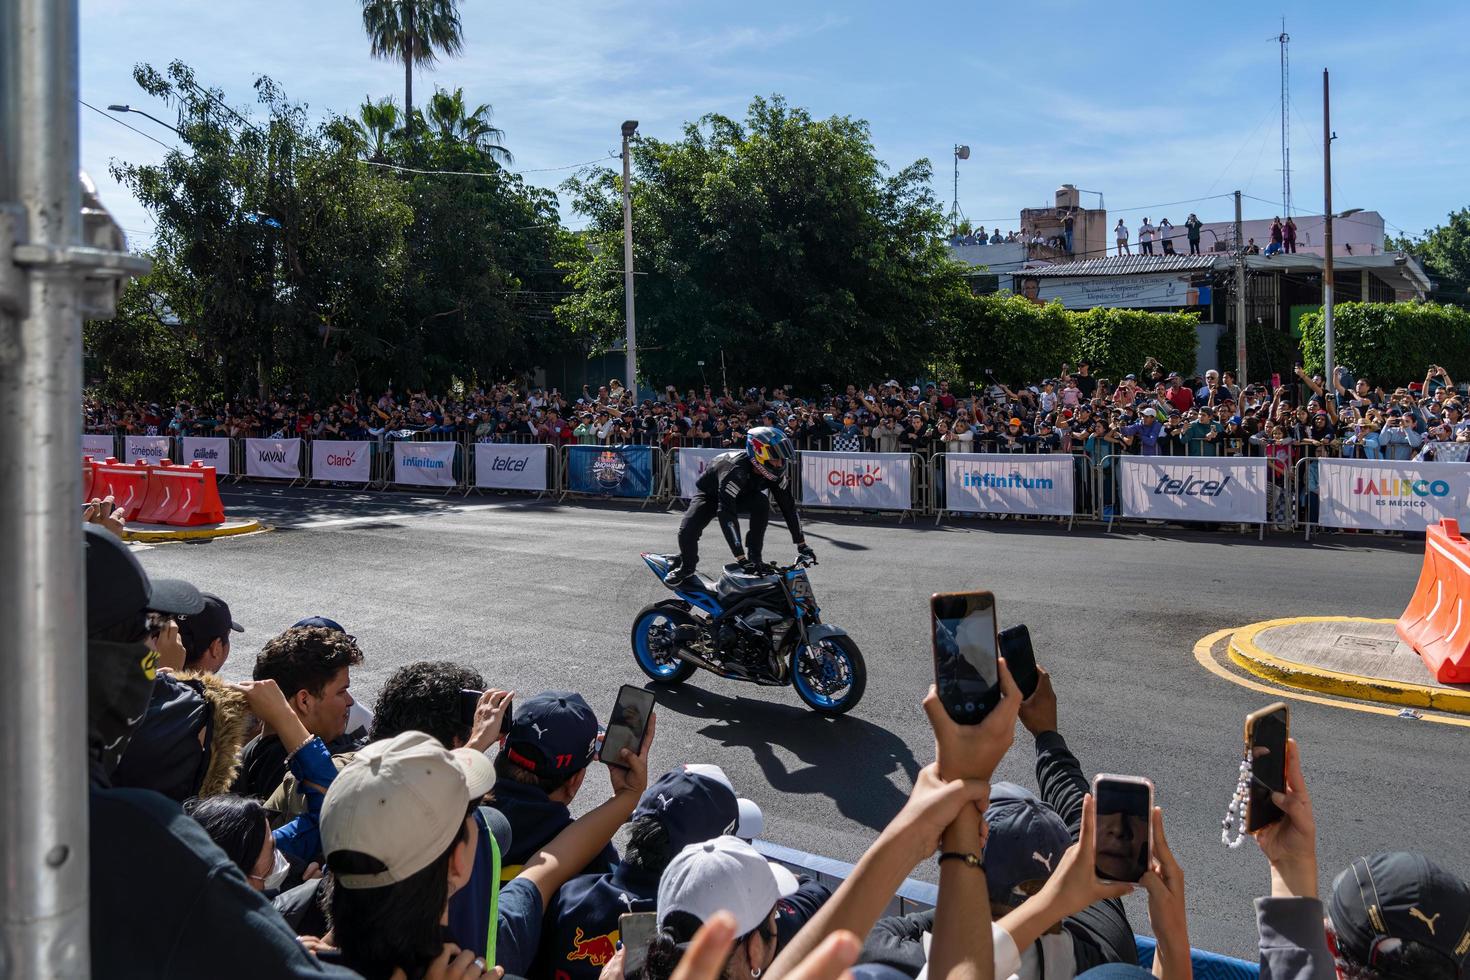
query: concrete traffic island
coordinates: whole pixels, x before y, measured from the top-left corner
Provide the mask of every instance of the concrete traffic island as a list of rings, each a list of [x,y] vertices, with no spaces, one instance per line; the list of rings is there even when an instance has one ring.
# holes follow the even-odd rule
[[[1447,685],[1436,682],[1417,653],[1395,634],[1395,620],[1347,617],[1296,617],[1255,623],[1235,631],[1228,644],[1229,657],[1237,666],[1261,678],[1284,686],[1361,700],[1470,715],[1470,685]]]
[[[177,541],[202,540],[261,532],[266,529],[258,520],[247,518],[231,518],[219,523],[182,527],[157,524],[129,524],[125,527],[123,538],[128,541],[147,543]]]

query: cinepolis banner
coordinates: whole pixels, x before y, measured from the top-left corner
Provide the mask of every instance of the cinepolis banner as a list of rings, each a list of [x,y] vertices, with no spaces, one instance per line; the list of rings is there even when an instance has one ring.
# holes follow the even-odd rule
[[[115,455],[115,437],[109,434],[85,434],[81,436],[82,455],[92,457],[94,461],[102,461]]]
[[[912,455],[904,453],[853,453],[804,451],[799,454],[801,473],[801,503],[808,507],[895,510],[911,510]]]
[[[1070,515],[1073,511],[1075,470],[1071,455],[969,454],[945,454],[945,510],[959,512],[1007,513],[1034,515]]]
[[[1470,522],[1470,463],[1396,461],[1361,459],[1317,459],[1318,524],[1331,527],[1418,531],[1445,518]]]
[[[400,442],[393,443],[394,455],[394,482],[399,484],[443,488],[455,487],[454,464],[457,442]]]
[[[371,482],[372,444],[368,441],[316,440],[312,442],[311,479],[321,481],[365,484]]]
[[[245,439],[245,471],[247,476],[276,479],[297,480],[301,478],[301,468],[300,463],[302,442],[301,438],[279,439],[253,439]]]
[[[695,483],[715,458],[731,450],[720,448],[680,448],[675,453],[676,459],[675,468],[677,484],[676,489],[678,496],[686,499],[692,497],[696,489]]]
[[[171,438],[167,436],[126,436],[124,461],[130,464],[139,461],[156,465],[167,459],[171,459],[170,450]]]
[[[231,475],[230,439],[221,437],[182,437],[181,463],[185,464],[199,461],[202,465],[215,467],[217,476]]]
[[[501,444],[479,443],[475,445],[475,486],[483,488],[541,491],[547,490],[547,446],[543,444]]]
[[[1222,458],[1122,456],[1118,458],[1120,498],[1123,516],[1171,521],[1193,521],[1235,523],[1264,523],[1267,519],[1267,460],[1263,458],[1226,459]]]

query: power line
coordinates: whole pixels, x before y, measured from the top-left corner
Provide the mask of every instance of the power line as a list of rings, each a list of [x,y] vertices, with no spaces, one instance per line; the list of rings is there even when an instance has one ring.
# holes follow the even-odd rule
[[[176,150],[177,147],[172,146],[141,130],[127,123],[121,119],[90,104],[79,98],[79,103],[111,121],[128,129],[148,139],[169,150]]]
[[[447,175],[481,177],[497,176],[496,172],[475,171],[434,170],[415,168],[369,160],[361,160],[363,164],[401,172],[425,175]],[[514,171],[502,168],[503,172],[518,176],[524,174],[560,171],[574,169],[600,163],[617,155],[609,152],[607,156],[587,161],[562,166]]]

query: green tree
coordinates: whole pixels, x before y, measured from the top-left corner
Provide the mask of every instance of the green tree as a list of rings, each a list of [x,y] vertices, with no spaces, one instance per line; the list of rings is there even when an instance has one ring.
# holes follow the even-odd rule
[[[514,156],[503,144],[505,133],[491,123],[492,109],[488,104],[481,104],[472,110],[468,109],[461,87],[451,92],[438,88],[428,103],[427,114],[428,120],[436,128],[440,138],[447,141],[458,141],[482,152],[496,162],[506,165],[514,163]]]
[[[390,96],[375,101],[368,99],[360,106],[358,118],[352,121],[353,131],[363,144],[365,157],[374,162],[385,162],[388,157],[390,141],[398,130],[400,118],[398,107]]]
[[[988,383],[991,379],[1014,386],[1034,383],[1037,379],[1054,376],[1062,364],[1070,359],[1076,344],[1076,331],[1071,314],[1056,301],[1042,306],[1016,294],[1004,293],[976,296],[965,293],[952,296],[951,303],[954,319],[951,347],[956,353],[955,362],[964,379],[971,384]]]
[[[1449,213],[1447,223],[1427,230],[1417,238],[1405,236],[1387,241],[1388,247],[1408,251],[1418,258],[1437,285],[1431,297],[1436,301],[1470,308],[1470,206]]]
[[[464,43],[456,0],[362,0],[363,27],[371,42],[371,52],[374,57],[401,62],[404,67],[404,116],[411,130],[414,122],[413,96],[413,73],[415,65],[432,67],[439,54],[458,56]]]
[[[923,159],[890,175],[875,157],[867,124],[841,115],[819,121],[778,97],[753,99],[743,123],[717,114],[686,125],[680,141],[636,140],[632,149],[636,173],[633,208],[640,367],[648,377],[680,384],[699,378],[697,360],[718,360],[722,350],[732,376],[812,385],[835,378],[921,371],[942,343],[945,295],[962,285],[941,241],[943,219],[930,189],[931,166]],[[561,320],[606,349],[623,333],[621,177],[606,168],[566,184],[576,210],[589,219],[584,242],[567,279],[575,291],[558,309]]]
[[[1353,375],[1389,389],[1423,379],[1430,363],[1444,367],[1456,381],[1470,377],[1470,311],[1451,305],[1414,302],[1410,303],[1341,303],[1334,306],[1334,354],[1336,363],[1348,367]],[[1305,368],[1313,374],[1323,374],[1325,359],[1325,331],[1322,312],[1318,311],[1302,316],[1302,350]]]

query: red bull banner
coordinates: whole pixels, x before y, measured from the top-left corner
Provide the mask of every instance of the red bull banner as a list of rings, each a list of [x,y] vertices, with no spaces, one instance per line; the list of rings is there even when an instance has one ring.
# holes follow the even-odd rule
[[[801,472],[801,503],[808,507],[881,510],[908,510],[912,508],[912,455],[905,453],[855,453],[804,451],[798,454]]]
[[[676,492],[678,496],[686,499],[692,497],[696,490],[695,483],[716,457],[731,450],[727,448],[680,448],[675,451]]]

